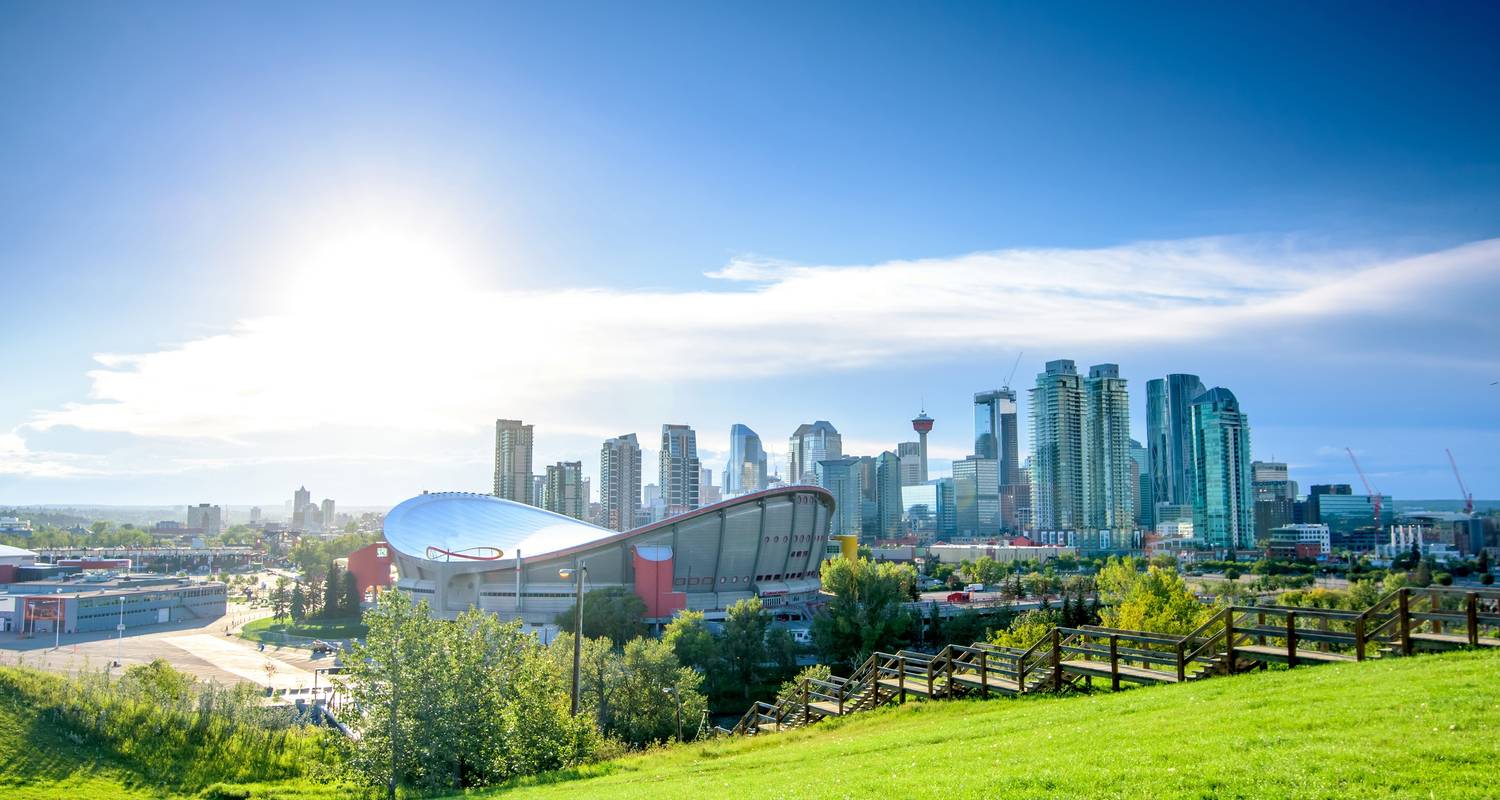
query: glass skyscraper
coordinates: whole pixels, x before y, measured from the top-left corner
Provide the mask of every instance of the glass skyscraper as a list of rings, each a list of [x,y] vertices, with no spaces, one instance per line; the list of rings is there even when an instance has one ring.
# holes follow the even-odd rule
[[[999,472],[997,459],[971,456],[953,463],[953,473],[955,513],[955,530],[957,535],[967,537],[985,537],[998,535],[1000,528],[1000,492],[998,480]]]
[[[843,455],[840,435],[831,423],[823,419],[810,424],[801,424],[789,439],[788,467],[787,484],[815,483],[815,464],[822,460],[838,458]]]
[[[1129,408],[1126,381],[1119,377],[1118,365],[1113,364],[1093,365],[1084,381],[1083,448],[1084,507],[1085,525],[1088,530],[1130,531],[1134,525],[1135,485],[1131,480],[1132,462],[1130,457]]]
[[[1191,456],[1195,486],[1193,497],[1194,538],[1210,548],[1227,549],[1250,549],[1254,547],[1254,497],[1250,453],[1250,437],[1247,417],[1241,412],[1236,398],[1228,389],[1217,387],[1200,395],[1191,406]]]
[[[767,459],[760,437],[746,425],[734,424],[730,431],[730,455],[723,474],[723,493],[728,496],[758,491],[767,488]]]
[[[862,494],[863,490],[859,458],[850,457],[818,461],[814,466],[817,485],[827,490],[834,496],[835,504],[834,514],[830,519],[830,535],[862,535]]]
[[[1082,433],[1084,410],[1084,395],[1082,381],[1072,360],[1060,359],[1047,362],[1045,372],[1038,374],[1035,387],[1031,389],[1032,445],[1031,487],[1034,528],[1038,530],[1080,530],[1084,523],[1084,485]]]
[[[1009,529],[1019,529],[1018,506],[1015,497],[1022,482],[1019,459],[1016,392],[1008,387],[974,394],[975,430],[974,456],[996,459],[999,471],[999,484],[1002,496],[1001,525]]]
[[[664,424],[662,428],[661,447],[658,454],[659,486],[667,517],[689,512],[699,507],[700,502],[699,491],[701,476],[701,465],[697,453],[695,432],[690,426],[679,424]]]
[[[1170,374],[1164,379],[1154,379],[1147,383],[1147,446],[1150,464],[1154,503],[1187,506],[1192,506],[1195,482],[1193,478],[1191,412],[1192,404],[1206,390],[1198,376],[1189,374]]]

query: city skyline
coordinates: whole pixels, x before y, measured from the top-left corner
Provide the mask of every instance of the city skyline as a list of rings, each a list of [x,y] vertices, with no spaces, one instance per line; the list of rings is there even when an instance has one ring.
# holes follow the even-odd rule
[[[797,29],[739,8],[595,6],[590,26],[533,8],[446,7],[422,18],[376,3],[356,17],[327,10],[95,8],[84,16],[46,5],[15,10],[0,31],[0,102],[11,112],[0,135],[0,357],[8,367],[0,405],[0,504],[265,504],[306,482],[351,507],[389,505],[424,489],[490,492],[496,418],[535,425],[534,466],[579,461],[596,488],[600,442],[630,430],[652,446],[663,422],[692,424],[701,462],[717,471],[728,461],[730,425],[753,427],[784,478],[786,437],[808,420],[832,421],[848,454],[875,456],[911,439],[913,414],[930,413],[929,478],[972,453],[972,398],[1059,360],[1117,365],[1130,388],[1129,437],[1147,444],[1146,381],[1184,372],[1230,388],[1254,419],[1254,460],[1285,462],[1300,483],[1360,483],[1343,449],[1352,448],[1383,493],[1416,500],[1458,497],[1444,449],[1451,448],[1476,499],[1500,497],[1500,320],[1491,311],[1500,290],[1500,91],[1492,9],[1323,6],[1272,16],[1250,8],[887,8],[881,15],[806,8]],[[642,475],[655,475],[655,449],[646,448]],[[639,39],[609,33],[629,21]]]

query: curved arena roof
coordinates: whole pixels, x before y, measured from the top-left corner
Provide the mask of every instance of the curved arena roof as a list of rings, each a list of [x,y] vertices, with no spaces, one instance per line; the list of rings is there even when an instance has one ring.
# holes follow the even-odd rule
[[[544,555],[610,537],[616,532],[532,506],[488,495],[462,492],[424,493],[403,502],[387,513],[384,524],[385,539],[397,551],[409,556],[436,561],[479,562],[513,558],[519,550],[527,558]]]

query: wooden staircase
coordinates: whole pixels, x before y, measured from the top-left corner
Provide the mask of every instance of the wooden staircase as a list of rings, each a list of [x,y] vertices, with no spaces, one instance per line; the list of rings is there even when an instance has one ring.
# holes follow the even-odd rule
[[[1219,609],[1197,629],[1183,636],[1094,626],[1056,628],[1024,650],[978,642],[967,645],[950,644],[935,653],[906,650],[873,653],[847,677],[805,680],[772,703],[756,702],[728,733],[744,735],[779,732],[913,698],[930,699],[1092,690],[1098,680],[1116,691],[1126,685],[1173,684],[1246,671],[1277,663],[1291,667],[1344,662],[1466,647],[1500,647],[1500,589],[1396,589],[1362,612],[1285,606],[1230,606]]]

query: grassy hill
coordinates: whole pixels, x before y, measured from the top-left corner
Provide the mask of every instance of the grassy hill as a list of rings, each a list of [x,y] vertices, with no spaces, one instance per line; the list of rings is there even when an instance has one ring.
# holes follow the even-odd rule
[[[876,711],[783,734],[711,742],[641,755],[530,780],[516,789],[494,793],[508,800],[646,798],[657,800],[727,796],[741,798],[1123,798],[1482,798],[1500,793],[1500,652],[1454,654],[1279,671],[1079,697],[921,703]]]
[[[282,800],[317,800],[344,796],[338,788],[301,779],[295,780],[226,786],[202,777],[218,768],[192,747],[173,752],[168,759],[142,746],[140,755],[126,753],[99,740],[70,731],[49,718],[49,685],[63,680],[56,676],[15,668],[0,668],[0,796],[9,800],[113,800],[117,798],[234,797],[278,798]],[[222,794],[204,790],[214,786],[228,790]]]

